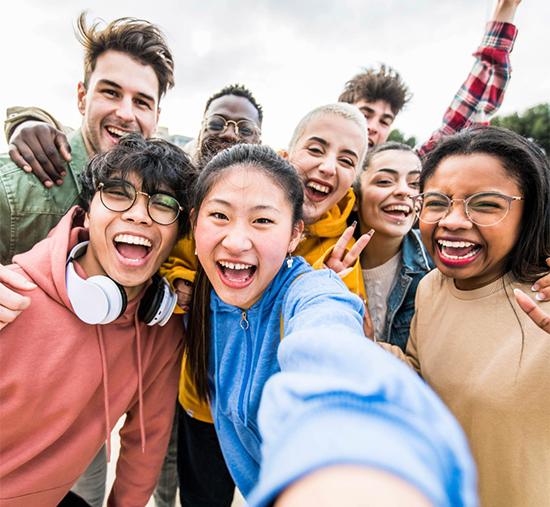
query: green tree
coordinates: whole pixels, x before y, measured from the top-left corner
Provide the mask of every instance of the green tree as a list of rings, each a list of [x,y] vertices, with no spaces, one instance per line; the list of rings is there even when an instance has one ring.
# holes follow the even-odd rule
[[[394,141],[406,144],[414,148],[417,143],[416,137],[412,136],[406,138],[405,134],[398,129],[393,129],[390,133],[388,137],[388,141]]]
[[[507,128],[514,131],[519,134],[536,142],[542,148],[550,158],[550,103],[542,103],[528,109],[521,113],[513,113],[507,116],[495,117],[491,122],[492,125]]]

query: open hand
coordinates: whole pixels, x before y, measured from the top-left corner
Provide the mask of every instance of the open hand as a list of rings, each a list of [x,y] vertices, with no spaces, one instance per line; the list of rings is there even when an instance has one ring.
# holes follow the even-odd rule
[[[4,266],[0,265],[0,330],[8,324],[16,319],[31,303],[30,297],[24,296],[7,287],[7,285],[16,290],[31,290],[37,287],[21,275],[9,269]]]
[[[325,260],[325,265],[336,272],[342,278],[346,276],[352,269],[359,256],[370,240],[374,232],[374,228],[361,236],[349,250],[347,250],[347,245],[352,238],[357,223],[355,222],[346,229],[335,245],[330,256]]]

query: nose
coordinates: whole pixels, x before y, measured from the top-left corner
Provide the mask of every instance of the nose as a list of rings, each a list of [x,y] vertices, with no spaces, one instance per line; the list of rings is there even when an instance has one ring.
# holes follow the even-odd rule
[[[474,226],[465,213],[463,201],[456,202],[455,200],[452,204],[447,215],[439,221],[439,226],[450,230],[469,229]]]
[[[236,124],[232,122],[227,122],[225,131],[222,133],[221,137],[229,138],[234,140],[238,140],[239,136],[237,132],[237,128]]]
[[[134,116],[133,102],[132,97],[128,96],[123,96],[118,105],[116,112],[117,117],[121,119],[122,121],[127,122],[133,122],[135,114]]]
[[[405,179],[399,179],[394,189],[394,195],[404,198],[411,196],[412,194],[411,188],[408,183]]]
[[[336,174],[336,169],[337,161],[335,156],[328,154],[322,160],[319,165],[319,171],[325,175],[330,176]]]
[[[237,254],[252,249],[252,242],[246,226],[242,224],[235,224],[226,230],[226,234],[222,241],[222,245],[229,253]]]
[[[149,214],[148,209],[148,199],[145,195],[139,194],[138,195],[135,202],[129,209],[122,213],[122,218],[127,221],[140,224],[149,225],[153,222]]]

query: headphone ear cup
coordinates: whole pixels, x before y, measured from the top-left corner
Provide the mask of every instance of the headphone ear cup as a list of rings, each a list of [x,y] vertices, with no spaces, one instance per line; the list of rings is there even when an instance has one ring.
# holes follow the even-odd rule
[[[127,304],[126,290],[113,280],[105,276],[100,275],[92,276],[85,280],[77,274],[72,261],[67,263],[66,276],[67,293],[74,311],[79,318],[84,322],[90,324],[107,324],[117,319],[125,311]]]
[[[172,314],[177,302],[177,296],[171,289],[167,281],[157,274],[152,278],[152,282],[146,291],[140,303],[138,311],[138,316],[140,320],[150,326],[157,324],[164,326]]]

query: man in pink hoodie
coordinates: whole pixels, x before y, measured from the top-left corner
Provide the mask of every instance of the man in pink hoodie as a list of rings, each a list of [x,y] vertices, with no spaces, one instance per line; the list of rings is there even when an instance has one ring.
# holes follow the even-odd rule
[[[165,453],[172,422],[177,388],[183,330],[180,318],[170,318],[176,300],[164,282],[154,275],[177,239],[188,227],[188,194],[195,177],[195,171],[187,156],[178,148],[162,140],[145,140],[137,133],[124,138],[111,150],[92,159],[82,174],[82,208],[73,206],[48,237],[37,244],[30,251],[15,256],[9,269],[18,272],[37,286],[29,292],[32,303],[23,316],[0,331],[1,353],[0,360],[0,505],[5,506],[56,506],[66,494],[105,442],[118,419],[127,414],[121,433],[121,448],[114,485],[109,498],[109,505],[133,507],[146,504],[155,485]]]

